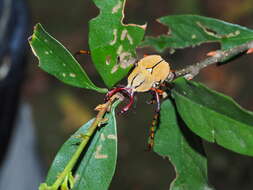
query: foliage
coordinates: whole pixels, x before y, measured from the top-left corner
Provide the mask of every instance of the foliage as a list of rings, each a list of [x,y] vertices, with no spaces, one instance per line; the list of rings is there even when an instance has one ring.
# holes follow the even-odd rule
[[[161,52],[167,48],[171,48],[175,49],[182,48],[199,45],[203,43],[216,42],[220,42],[222,49],[228,49],[240,45],[249,41],[253,40],[253,30],[237,25],[225,22],[217,19],[211,18],[195,15],[175,15],[171,16],[166,16],[158,19],[158,21],[165,25],[169,27],[169,31],[168,35],[163,35],[156,37],[146,37],[141,46],[153,46],[156,50]]]
[[[253,113],[245,110],[235,103],[231,98],[210,89],[199,83],[183,80],[185,79],[177,79],[175,82],[175,88],[171,91],[176,102],[177,109],[189,128],[195,133],[206,140],[211,142],[215,142],[223,147],[242,154],[253,156],[253,143],[252,139],[253,135]]]
[[[128,24],[127,25],[122,23],[124,16],[123,11],[124,13],[125,0],[117,0],[107,1],[93,0],[96,5],[100,10],[99,16],[90,20],[89,25],[89,45],[91,52],[91,56],[94,64],[98,72],[101,76],[107,86],[111,87],[123,78],[129,71],[131,67],[135,61],[135,51],[136,47],[141,41],[144,35],[145,29],[145,25],[141,26],[140,25]]]
[[[208,184],[207,160],[202,143],[202,139],[212,142],[238,153],[253,156],[253,113],[243,109],[230,98],[206,87],[200,83],[189,81],[183,78],[177,78],[173,83],[171,94],[162,104],[158,128],[155,134],[154,151],[163,157],[168,157],[175,167],[176,177],[170,187],[171,190],[211,189]],[[67,140],[58,153],[48,173],[46,182],[40,186],[40,190],[56,190],[60,187],[65,190],[72,189],[77,190],[108,189],[111,180],[115,169],[117,153],[117,146],[116,125],[114,111],[119,102],[115,102],[109,112],[103,115],[112,105],[103,105],[99,107],[99,113],[97,117],[85,124],[71,137]],[[122,21],[125,1],[121,0],[100,1],[93,0],[100,10],[100,14],[89,22],[89,43],[93,62],[103,80],[108,87],[112,87],[127,74],[135,58],[135,49],[142,39],[144,34],[144,28],[136,25],[124,25]],[[170,34],[156,37],[146,37],[141,46],[153,46],[158,52],[168,48],[176,49],[188,47],[210,42],[217,41],[221,44],[222,49],[230,49],[253,40],[253,33],[250,29],[215,19],[194,15],[164,16],[158,20],[170,28]],[[29,41],[34,53],[40,61],[39,66],[48,73],[53,75],[61,81],[74,86],[93,90],[104,93],[108,90],[96,86],[92,83],[88,76],[70,53],[38,24],[35,28],[34,33]]]
[[[177,172],[177,176],[172,183],[170,188],[171,190],[184,189],[191,189],[198,190],[209,189],[208,185],[207,168],[207,159],[203,148],[201,139],[189,130],[185,124],[183,120],[178,118],[178,114],[171,100],[165,100],[162,104],[161,108],[160,117],[160,124],[155,136],[155,140],[154,151],[160,155],[164,157],[168,157],[174,166]]]
[[[37,24],[34,28],[34,32],[29,41],[31,46],[34,53],[39,59],[39,66],[45,71],[54,76],[58,79],[65,83],[76,87],[85,88],[98,91],[99,92],[104,93],[108,90],[96,87],[91,81],[88,76],[79,64],[74,58],[70,52],[56,40],[46,32],[43,28],[41,24]]]

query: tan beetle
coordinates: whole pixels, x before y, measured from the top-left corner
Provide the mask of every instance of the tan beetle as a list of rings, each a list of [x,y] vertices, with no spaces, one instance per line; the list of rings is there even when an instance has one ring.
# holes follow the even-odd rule
[[[134,101],[134,94],[137,92],[147,92],[149,91],[155,93],[152,95],[155,95],[152,100],[156,100],[157,104],[156,112],[153,118],[152,125],[150,128],[150,133],[149,137],[148,150],[151,150],[154,144],[154,137],[159,116],[160,106],[160,99],[159,95],[163,93],[159,88],[167,78],[168,82],[175,78],[175,74],[170,68],[169,63],[164,60],[160,55],[149,55],[139,60],[135,67],[128,77],[128,82],[127,86],[123,87],[117,87],[113,89],[106,94],[105,101],[108,101],[112,96],[118,92],[120,92],[124,95],[128,96],[129,100],[130,100],[128,104],[120,111],[120,114],[127,112],[132,105]],[[90,52],[85,50],[81,50],[74,55],[85,54],[90,54]]]
[[[144,92],[151,91],[155,92],[155,96],[157,103],[157,110],[155,111],[159,112],[160,108],[159,94],[161,90],[157,88],[159,87],[161,83],[163,83],[165,79],[169,77],[170,78],[174,77],[174,75],[170,68],[170,67],[169,63],[164,60],[160,55],[148,55],[143,58],[137,63],[135,68],[133,70],[128,77],[128,83],[126,87],[119,87],[115,88],[108,92],[106,96],[106,100],[107,100],[113,95],[118,92],[122,92],[123,94],[128,96],[130,101],[120,112],[122,114],[126,112],[130,108],[134,101],[134,96],[135,92]]]

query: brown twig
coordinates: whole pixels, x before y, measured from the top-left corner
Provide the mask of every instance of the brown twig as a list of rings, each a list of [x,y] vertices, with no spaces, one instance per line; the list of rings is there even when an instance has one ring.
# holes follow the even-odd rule
[[[242,45],[226,50],[219,50],[215,51],[213,55],[201,61],[182,69],[175,71],[175,78],[182,76],[183,76],[187,79],[191,79],[195,77],[199,72],[202,69],[212,64],[220,62],[223,62],[235,56],[248,50],[249,49],[253,48],[253,40]]]

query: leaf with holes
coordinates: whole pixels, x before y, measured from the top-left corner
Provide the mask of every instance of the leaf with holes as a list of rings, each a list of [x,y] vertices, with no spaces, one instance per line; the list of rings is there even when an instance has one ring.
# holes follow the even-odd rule
[[[210,89],[199,83],[187,81],[183,78],[179,78],[174,83],[174,87],[172,91],[172,94],[175,100],[178,111],[189,128],[196,134],[210,142],[214,142],[226,148],[242,154],[253,156],[253,113],[242,108],[229,97]]]
[[[69,51],[56,40],[45,31],[40,23],[35,26],[34,32],[29,41],[29,42],[34,54],[38,57],[39,61],[39,66],[45,71],[54,76],[61,81],[68,84],[76,87],[85,88],[97,91],[101,93],[106,93],[107,89],[100,88],[94,85],[85,72]]]
[[[162,103],[160,115],[160,120],[158,129],[156,132],[155,136],[154,151],[163,157],[168,157],[174,166],[175,167],[176,177],[170,186],[170,190],[195,190],[212,189],[208,187],[207,166],[207,159],[203,149],[202,143],[200,138],[190,131],[182,120],[177,113],[173,104],[170,100],[167,100]]]
[[[108,87],[112,87],[114,85],[126,75],[131,67],[135,61],[135,51],[136,47],[140,42],[144,35],[145,29],[145,25],[141,26],[132,24],[127,25],[122,23],[124,16],[123,11],[124,13],[125,0],[111,0],[109,1],[93,0],[96,5],[100,10],[99,16],[90,20],[89,25],[89,45],[93,62],[97,70]]]
[[[76,166],[73,174],[75,179],[74,184],[73,190],[107,190],[109,186],[115,171],[117,155],[117,140],[116,123],[114,110],[118,103],[116,102],[112,107],[112,111],[106,114],[104,118],[109,118],[106,124],[102,128],[98,129],[96,133],[92,139],[89,145],[87,150]],[[94,119],[92,119],[81,127],[81,128],[66,141],[57,154],[52,164],[47,176],[46,183],[49,186],[53,184],[57,178],[57,177],[63,170],[77,149],[80,140],[78,136],[86,134],[86,132]]]
[[[157,20],[168,27],[169,27],[168,35],[163,35],[156,37],[147,37],[142,44],[142,46],[150,46],[154,47],[158,51],[162,51],[168,48],[176,49],[199,45],[203,43],[215,42],[219,42],[223,50],[231,48],[245,43],[249,41],[253,40],[253,30],[248,29],[248,28],[222,21],[217,19],[200,16],[194,15],[175,15],[173,16],[166,16]]]

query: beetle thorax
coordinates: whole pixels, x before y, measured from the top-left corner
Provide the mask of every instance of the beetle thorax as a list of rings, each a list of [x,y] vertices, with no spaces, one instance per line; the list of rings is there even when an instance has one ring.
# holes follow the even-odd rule
[[[136,67],[134,69],[130,74],[128,78],[128,83],[127,88],[131,88],[133,91],[138,92],[145,92],[149,90],[153,87],[155,87],[164,81],[170,73],[170,68],[169,63],[164,60],[161,56],[157,55],[150,55],[143,58],[138,62]]]

